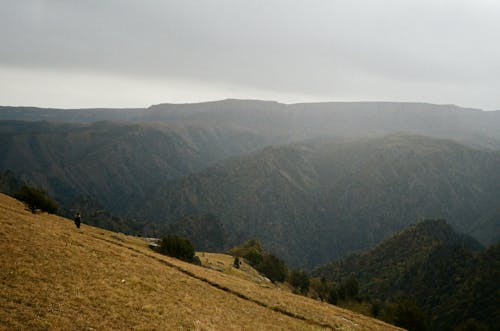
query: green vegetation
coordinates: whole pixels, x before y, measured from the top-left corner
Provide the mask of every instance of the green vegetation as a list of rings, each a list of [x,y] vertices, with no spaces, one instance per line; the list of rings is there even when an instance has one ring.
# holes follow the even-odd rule
[[[386,321],[415,330],[452,330],[470,319],[479,321],[491,329],[500,324],[497,301],[500,294],[497,283],[500,276],[500,244],[495,245],[484,251],[476,241],[469,237],[457,233],[444,221],[429,221],[422,222],[407,229],[382,242],[371,250],[351,256],[315,270],[314,275],[335,282],[355,274],[359,287],[358,297],[371,302],[371,314]],[[348,285],[345,292],[355,293],[356,286]]]
[[[499,215],[500,187],[500,153],[477,150],[449,141],[409,135],[394,135],[381,138],[344,141],[328,139],[267,148],[255,153],[221,162],[205,170],[171,182],[165,186],[158,186],[147,206],[135,206],[137,214],[143,213],[151,218],[178,219],[185,215],[211,213],[218,217],[226,230],[228,246],[238,245],[245,238],[256,238],[293,268],[309,268],[344,257],[352,252],[370,248],[388,236],[402,230],[421,217],[436,217],[448,219],[457,230],[473,235],[488,244],[500,239],[496,224]]]
[[[406,300],[399,301],[395,306],[394,313],[394,325],[402,327],[410,331],[423,331],[427,330],[426,322],[426,318],[424,314],[420,308],[411,300]]]
[[[23,185],[20,190],[13,196],[17,199],[23,201],[33,214],[38,210],[45,211],[49,213],[55,213],[58,209],[57,203],[49,196],[45,190],[28,185]]]
[[[40,121],[36,122],[8,121],[0,121],[0,170],[12,169],[25,180],[35,185],[45,187],[66,210],[74,209],[73,201],[83,195],[99,202],[108,213],[124,218],[131,223],[141,220],[165,221],[164,215],[156,214],[154,218],[143,218],[143,210],[152,206],[148,203],[142,203],[152,197],[151,192],[161,184],[203,169],[210,164],[232,156],[248,152],[265,145],[267,138],[233,128],[221,128],[217,130],[197,125],[188,125],[184,127],[165,122],[154,124],[149,123],[101,122],[83,124],[80,119],[70,120],[76,113],[71,111],[68,115],[70,123]],[[84,123],[102,115],[100,110],[93,112],[84,111]],[[111,112],[109,114],[124,121],[131,113]],[[61,116],[65,111],[56,111],[55,115]],[[140,207],[140,213],[132,213]]]
[[[0,192],[7,194],[12,196],[13,195],[20,190],[20,189],[23,185],[22,181],[11,171],[10,170],[6,170],[4,171],[0,171]]]
[[[171,256],[187,262],[194,262],[195,252],[194,247],[188,239],[179,237],[177,236],[169,235],[161,239],[157,251],[163,254]]]
[[[261,262],[255,266],[254,266],[258,271],[262,273],[267,277],[273,282],[284,282],[287,276],[287,267],[285,263],[281,260],[275,256],[271,254],[265,254],[263,257]]]
[[[258,240],[248,240],[240,246],[236,246],[229,251],[233,256],[245,258],[250,265],[270,279],[273,282],[283,282],[287,278],[288,270],[286,264],[280,259],[264,250],[261,244]]]
[[[162,230],[188,215],[204,215],[210,213],[218,218],[226,231],[225,248],[237,245],[247,238],[257,238],[294,268],[309,268],[341,258],[353,251],[367,249],[420,217],[436,217],[449,219],[458,230],[473,235],[485,244],[492,244],[500,239],[496,225],[500,212],[497,202],[500,198],[500,153],[478,150],[450,141],[410,135],[394,135],[381,138],[349,140],[323,138],[300,143],[269,147],[254,153],[258,148],[282,142],[289,128],[274,137],[271,131],[241,130],[242,125],[231,126],[231,122],[263,115],[258,112],[242,112],[235,117],[231,107],[238,107],[239,102],[202,105],[208,107],[228,126],[195,125],[191,122],[178,126],[167,122],[153,123],[64,123],[0,121],[0,169],[13,169],[32,183],[46,187],[64,210],[92,214],[91,210],[79,210],[73,202],[83,195],[98,202],[104,211],[123,221],[115,221],[100,214],[100,225],[124,232],[159,236],[153,222]],[[179,116],[210,117],[186,106],[181,113],[139,111],[135,116],[172,116],[183,123]],[[96,112],[78,114],[91,122],[93,116],[101,116]],[[255,107],[283,107],[266,103],[256,103]],[[223,105],[226,109],[228,118],[217,108]],[[118,116],[119,112],[108,112],[108,116]],[[366,105],[356,105],[371,113]],[[413,105],[415,110],[429,105]],[[374,132],[384,132],[385,124]],[[52,111],[53,117],[64,113]],[[65,113],[70,118],[78,113]]]
[[[329,300],[328,300],[330,293],[335,286],[335,283],[331,281],[327,281],[325,277],[313,277],[309,279],[310,284],[310,288],[312,291],[312,297],[313,297],[322,301],[331,301]],[[337,302],[330,302],[334,304]]]
[[[83,195],[100,203],[98,225],[128,233],[159,236],[172,224],[188,215],[214,214],[225,229],[224,249],[238,244],[247,238],[258,238],[264,245],[294,268],[309,268],[341,258],[353,251],[367,249],[420,217],[436,217],[449,219],[458,230],[471,234],[487,245],[500,239],[496,225],[500,212],[497,202],[500,198],[500,153],[478,150],[450,141],[410,135],[394,135],[381,138],[344,140],[324,138],[301,143],[268,147],[257,152],[247,153],[279,140],[231,127],[216,129],[189,125],[178,127],[168,123],[93,123],[87,124],[11,122],[0,122],[0,140],[4,142],[0,148],[0,169],[14,169],[30,182],[46,187],[64,210],[90,215],[94,211],[77,208],[75,202]],[[208,244],[215,251],[221,251],[217,242]],[[106,211],[113,217],[106,217],[101,211]]]
[[[454,331],[488,331],[488,327],[483,323],[478,322],[474,319],[469,319],[457,327]]]
[[[234,268],[239,269],[241,265],[241,261],[240,261],[239,257],[235,257],[234,259],[233,266]]]
[[[288,277],[288,281],[299,293],[306,294],[308,293],[310,284],[309,276],[307,272],[303,270],[297,270],[293,269],[290,273]]]

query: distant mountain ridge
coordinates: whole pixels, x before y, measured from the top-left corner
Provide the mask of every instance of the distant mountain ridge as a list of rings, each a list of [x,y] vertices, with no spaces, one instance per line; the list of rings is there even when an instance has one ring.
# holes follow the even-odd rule
[[[118,121],[151,122],[166,121],[229,127],[248,130],[261,135],[285,138],[289,141],[297,141],[325,135],[344,136],[356,136],[379,135],[402,132],[454,139],[468,144],[496,149],[500,149],[500,111],[484,111],[450,105],[436,105],[424,103],[386,102],[334,102],[287,104],[270,101],[229,99],[219,101],[185,104],[160,104],[144,108],[118,109],[51,109],[27,107],[0,107],[0,120],[13,120],[75,122]]]

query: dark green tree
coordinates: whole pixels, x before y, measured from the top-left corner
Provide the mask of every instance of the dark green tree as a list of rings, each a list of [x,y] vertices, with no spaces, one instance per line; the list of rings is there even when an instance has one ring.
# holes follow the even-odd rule
[[[285,281],[287,274],[287,268],[285,263],[281,260],[271,254],[264,255],[261,263],[257,266],[257,270],[262,273],[267,277],[273,282],[281,282]]]
[[[263,255],[259,252],[256,250],[252,250],[254,249],[250,250],[243,256],[248,262],[248,263],[254,267],[257,267],[262,263],[263,259]]]
[[[426,319],[424,314],[420,308],[412,301],[407,299],[405,299],[398,302],[395,307],[394,316],[394,324],[398,326],[402,327],[410,331],[423,331],[427,330]]]
[[[40,188],[35,187],[28,185],[23,185],[18,193],[14,195],[15,198],[24,202],[29,209],[33,214],[38,209],[50,213],[54,213],[58,211],[58,206],[56,202],[48,195],[46,191]]]
[[[303,294],[307,294],[309,289],[310,283],[309,277],[307,272],[302,270],[292,270],[289,275],[289,279],[288,280],[291,286],[292,286],[301,293]]]
[[[456,331],[488,331],[488,327],[484,324],[479,322],[476,320],[471,318],[464,322],[454,329]]]
[[[266,251],[258,240],[252,239],[247,241],[240,246],[233,247],[230,251],[232,255],[244,258],[251,266],[274,282],[283,282],[286,278],[288,274],[288,270],[284,262]]]
[[[320,299],[324,301],[328,301],[328,298],[331,290],[335,287],[335,283],[331,281],[327,281],[325,277],[314,277],[310,279],[310,288],[312,288],[319,298]]]
[[[328,300],[327,301],[331,304],[337,305],[339,297],[338,296],[338,291],[334,288],[332,289],[331,289],[328,296]]]
[[[372,304],[370,309],[372,316],[377,317],[380,315],[383,308],[382,302],[378,300],[375,300]]]
[[[355,298],[358,296],[359,286],[358,282],[357,281],[354,277],[355,276],[351,276],[341,285],[343,286],[345,290],[345,294],[347,298]]]
[[[161,240],[157,250],[161,253],[167,255],[174,257],[187,262],[194,262],[195,251],[193,246],[188,239],[172,235],[168,235]]]

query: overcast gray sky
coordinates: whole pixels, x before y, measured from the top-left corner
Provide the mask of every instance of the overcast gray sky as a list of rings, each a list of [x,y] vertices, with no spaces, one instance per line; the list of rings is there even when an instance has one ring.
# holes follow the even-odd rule
[[[243,98],[275,100],[289,103],[315,101],[416,101],[451,104],[500,111],[500,0],[301,0],[178,0],[0,0],[0,105],[29,105],[59,107],[132,107],[164,102],[191,102],[228,98]]]

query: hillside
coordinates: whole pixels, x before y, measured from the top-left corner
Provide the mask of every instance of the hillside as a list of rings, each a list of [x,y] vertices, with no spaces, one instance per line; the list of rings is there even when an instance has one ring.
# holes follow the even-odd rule
[[[485,250],[472,238],[458,234],[444,221],[423,221],[400,232],[369,250],[343,259],[316,269],[314,275],[336,281],[353,275],[360,283],[360,295],[389,302],[401,298],[411,298],[427,315],[432,330],[451,330],[470,319],[474,319],[488,326],[493,330],[500,324],[499,315],[498,297],[500,293],[498,282],[500,275],[500,244],[495,245]]]
[[[432,139],[427,137],[398,134],[374,139],[335,140],[325,139],[270,148],[222,162],[208,169],[158,187],[146,205],[139,201],[129,205],[128,213],[130,217],[143,217],[168,223],[187,215],[212,213],[224,224],[230,246],[254,238],[258,239],[275,254],[293,265],[309,267],[339,258],[350,252],[368,248],[419,219],[432,218],[448,219],[457,230],[474,236],[486,245],[499,240],[499,224],[496,212],[500,198],[500,153],[478,150],[447,140]]]
[[[32,214],[24,210],[22,203],[0,193],[0,257],[2,264],[0,271],[0,329],[10,330],[73,329],[160,330],[183,329],[210,330],[226,329],[231,330],[295,330],[318,329],[347,330],[386,330],[397,329],[382,322],[278,289],[268,283],[262,285],[239,276],[185,263],[153,252],[142,238],[131,237],[84,225],[78,231],[70,220],[47,214]]]
[[[118,215],[131,200],[146,200],[146,193],[157,185],[202,169],[215,162],[231,156],[240,155],[264,146],[268,143],[266,139],[245,131],[213,127],[187,126],[103,122],[80,124],[37,122],[3,121],[0,125],[0,169],[13,171],[23,180],[46,188],[66,209],[70,209],[80,200],[95,200],[108,211]]]

